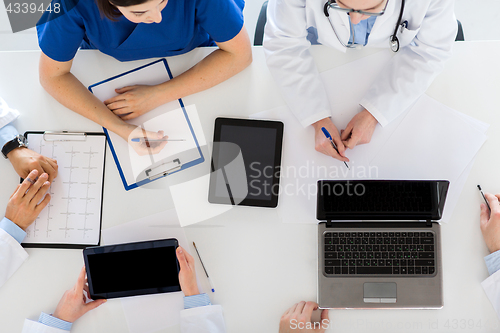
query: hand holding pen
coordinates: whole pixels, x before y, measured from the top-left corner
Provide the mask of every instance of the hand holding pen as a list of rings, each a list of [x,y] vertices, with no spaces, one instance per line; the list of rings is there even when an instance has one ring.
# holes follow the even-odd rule
[[[500,194],[493,195],[488,193],[483,194],[479,185],[478,184],[478,188],[481,192],[486,203],[487,204],[481,204],[480,223],[480,227],[486,244],[490,252],[492,253],[500,250]]]
[[[340,155],[340,153],[330,134],[326,128],[324,127],[321,128],[321,129],[325,136],[330,142],[331,145],[336,152]],[[349,167],[345,160],[343,161],[345,165],[349,170]]]
[[[128,136],[128,141],[130,145],[136,152],[140,156],[157,154],[157,153],[161,152],[168,142],[168,136],[164,135],[163,131],[154,132],[148,131],[140,127],[136,127]]]
[[[345,147],[343,143],[340,138],[339,132],[333,123],[330,118],[325,118],[312,124],[312,125],[315,130],[315,150],[323,154],[327,155],[344,162],[348,162],[350,160],[344,155]],[[332,139],[334,143],[338,150],[336,150],[331,143],[331,140],[327,138],[322,130],[323,126],[331,135]]]

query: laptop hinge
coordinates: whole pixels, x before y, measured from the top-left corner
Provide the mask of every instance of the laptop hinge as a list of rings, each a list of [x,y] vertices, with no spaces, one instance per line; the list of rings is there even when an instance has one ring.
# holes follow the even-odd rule
[[[327,228],[329,228],[333,227],[332,220],[327,220],[326,225]]]
[[[432,221],[430,220],[426,220],[426,226],[428,227],[432,227]]]

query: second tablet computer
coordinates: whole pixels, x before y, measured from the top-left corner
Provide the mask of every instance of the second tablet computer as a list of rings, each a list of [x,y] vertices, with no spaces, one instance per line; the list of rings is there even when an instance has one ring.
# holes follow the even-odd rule
[[[91,299],[112,298],[181,291],[178,278],[179,266],[176,255],[178,244],[177,239],[163,239],[165,240],[150,241],[88,248],[83,251]]]
[[[284,125],[279,121],[273,121],[227,118],[217,118],[215,122],[214,143],[212,158],[212,172],[210,178],[209,202],[214,203],[237,205],[267,207],[277,207],[278,201],[280,171]]]

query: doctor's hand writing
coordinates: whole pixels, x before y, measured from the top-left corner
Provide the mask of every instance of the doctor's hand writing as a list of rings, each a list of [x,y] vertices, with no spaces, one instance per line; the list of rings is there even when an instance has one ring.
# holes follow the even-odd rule
[[[491,213],[485,203],[481,203],[480,223],[480,227],[486,244],[490,252],[492,253],[500,250],[500,204],[499,202],[500,198],[500,194],[494,195],[485,192],[485,198],[486,198],[491,209]]]
[[[324,118],[312,124],[315,130],[315,149],[319,152],[332,157],[341,161],[349,162],[349,159],[344,155],[345,148],[337,129],[333,123],[330,118]],[[332,146],[330,140],[326,138],[326,137],[322,130],[322,127],[325,127],[329,132],[339,151],[340,155],[338,154]]]
[[[159,154],[167,144],[168,136],[165,136],[163,131],[154,132],[146,130],[140,127],[135,127],[130,133],[126,139],[130,145],[136,152],[140,156]]]
[[[18,185],[16,190],[10,198],[6,210],[5,217],[7,218],[24,230],[26,230],[31,225],[48,203],[50,200],[50,194],[45,195],[50,186],[49,177],[47,173],[44,173],[37,179],[39,172],[35,169],[29,173],[29,174],[20,185]]]
[[[154,109],[162,104],[157,97],[160,93],[157,86],[136,85],[120,88],[115,90],[118,95],[103,102],[108,108],[110,110],[124,120],[128,120],[133,119]]]
[[[179,246],[176,251],[177,258],[179,262],[180,267],[179,278],[180,285],[183,292],[186,296],[191,296],[200,294],[197,284],[196,278],[195,267],[195,263],[194,258],[181,247]]]
[[[346,127],[346,129],[341,131],[341,138],[346,148],[353,149],[356,145],[369,143],[371,139],[373,133],[378,122],[365,108],[364,110],[354,116],[351,120]]]
[[[15,170],[21,178],[26,178],[30,172],[35,169],[41,174],[45,172],[49,175],[48,181],[51,182],[56,178],[58,172],[58,168],[57,161],[54,159],[46,157],[35,152],[27,148],[23,147],[20,147],[13,150],[7,154],[8,158]]]
[[[319,320],[313,322],[313,311],[318,310],[318,304],[314,302],[307,302],[303,301],[294,305],[285,312],[281,318],[279,328],[279,333],[323,333],[330,327],[330,322],[328,314],[328,310],[322,310]]]
[[[89,311],[96,308],[106,302],[105,298],[94,301],[87,302],[89,298],[89,291],[86,279],[85,267],[83,267],[73,288],[65,292],[52,316],[71,323],[72,323]],[[84,290],[87,295],[85,297]]]

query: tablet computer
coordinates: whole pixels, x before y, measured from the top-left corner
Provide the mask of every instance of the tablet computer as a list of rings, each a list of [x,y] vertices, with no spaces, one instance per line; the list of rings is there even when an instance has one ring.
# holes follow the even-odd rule
[[[215,123],[214,138],[209,193],[209,203],[215,203],[237,205],[265,207],[276,207],[278,203],[279,185],[284,124],[278,121],[226,118],[216,118]]]
[[[106,299],[159,293],[176,292],[181,290],[178,278],[179,266],[176,255],[178,244],[177,238],[160,240],[86,248],[83,252],[87,275],[90,294],[91,299]]]

